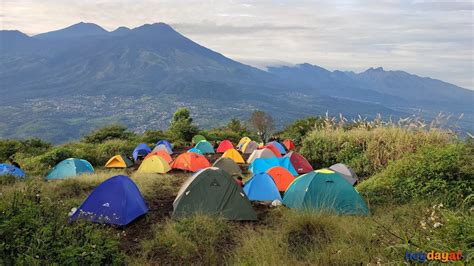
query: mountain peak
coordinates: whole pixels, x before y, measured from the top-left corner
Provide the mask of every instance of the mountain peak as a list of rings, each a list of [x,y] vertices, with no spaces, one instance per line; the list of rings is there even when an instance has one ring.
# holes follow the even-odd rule
[[[76,38],[88,36],[95,36],[105,34],[108,32],[98,25],[93,23],[80,22],[59,30],[44,33],[34,36],[35,38],[48,39]]]
[[[386,71],[382,68],[384,67],[379,67],[375,68],[371,67],[364,72],[383,72]]]

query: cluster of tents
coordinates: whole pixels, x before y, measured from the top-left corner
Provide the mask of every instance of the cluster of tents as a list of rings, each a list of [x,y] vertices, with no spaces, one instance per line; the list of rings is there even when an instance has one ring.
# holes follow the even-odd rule
[[[153,150],[144,144],[138,145],[133,153],[133,159],[141,162],[138,172],[165,173],[172,169],[178,169],[194,172],[182,185],[173,204],[173,217],[186,217],[199,213],[222,216],[230,220],[256,220],[257,216],[252,206],[251,201],[281,203],[290,208],[305,210],[323,210],[339,214],[360,215],[368,215],[369,211],[363,199],[353,187],[358,178],[350,168],[342,164],[336,164],[327,169],[314,170],[309,162],[301,155],[294,151],[296,145],[290,140],[286,140],[281,143],[274,141],[264,145],[258,144],[245,136],[235,147],[229,140],[221,141],[216,150],[203,136],[198,135],[193,138],[194,147],[172,159],[173,147],[168,141],[160,141]],[[131,179],[126,176],[115,176],[105,181],[93,191],[80,207],[74,213],[70,219],[84,218],[96,222],[124,225],[148,211],[146,204],[140,192]],[[107,162],[106,167],[126,167],[132,162],[126,156],[116,155]],[[253,175],[241,188],[233,177],[243,175],[239,165],[249,163],[248,169]],[[218,152],[223,154],[212,166],[204,155]],[[250,154],[246,162],[242,157]]]

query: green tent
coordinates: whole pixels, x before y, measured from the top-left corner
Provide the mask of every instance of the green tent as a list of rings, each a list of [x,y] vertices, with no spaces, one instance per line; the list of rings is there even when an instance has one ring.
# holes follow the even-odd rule
[[[203,136],[198,134],[199,135],[195,135],[192,139],[192,143],[197,144],[199,142],[204,140],[205,142],[206,138]]]
[[[203,154],[214,154],[215,152],[213,146],[208,141],[204,140],[200,141],[195,145],[195,148],[200,150]]]
[[[221,169],[225,171],[232,176],[239,176],[243,173],[242,172],[239,166],[230,158],[224,157],[222,157],[220,158],[214,162],[213,166]]]
[[[197,172],[186,181],[181,188],[173,204],[173,217],[185,217],[197,214],[221,215],[225,218],[231,220],[257,220],[256,214],[252,207],[251,203],[243,192],[241,188],[230,175],[223,170],[214,167],[210,167]]]
[[[332,170],[324,169],[322,170],[313,171],[301,176],[293,181],[285,192],[283,204],[290,208],[309,210],[328,210],[339,214],[362,215],[368,215],[369,211],[367,205],[359,194],[350,183],[341,176]]]

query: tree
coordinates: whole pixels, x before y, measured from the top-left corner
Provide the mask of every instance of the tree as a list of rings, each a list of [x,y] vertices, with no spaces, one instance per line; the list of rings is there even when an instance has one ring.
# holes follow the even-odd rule
[[[101,143],[108,140],[113,139],[122,139],[126,140],[131,138],[134,134],[130,132],[128,132],[126,127],[122,125],[114,124],[116,125],[110,125],[96,130],[92,132],[84,137],[84,142],[89,143]]]
[[[174,138],[174,140],[187,141],[187,142],[191,141],[192,137],[198,132],[198,128],[192,124],[193,119],[191,118],[189,110],[186,108],[178,108],[173,115],[170,127],[169,129],[170,137]]]
[[[273,128],[273,119],[270,115],[263,111],[258,110],[253,112],[250,119],[250,123],[252,127],[256,132],[259,137],[260,137],[261,141],[265,143],[267,139]]]
[[[236,118],[232,118],[228,123],[225,128],[230,131],[233,132],[237,133],[240,135],[248,135],[248,130],[246,126],[238,119]]]

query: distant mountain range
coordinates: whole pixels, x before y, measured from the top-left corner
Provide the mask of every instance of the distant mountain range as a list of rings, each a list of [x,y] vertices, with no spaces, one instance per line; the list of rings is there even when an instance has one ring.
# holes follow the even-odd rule
[[[30,37],[18,31],[0,31],[0,111],[2,115],[0,122],[0,138],[37,136],[56,142],[60,142],[76,138],[94,128],[116,122],[124,124],[139,132],[149,128],[166,128],[175,109],[181,106],[189,107],[199,126],[207,127],[221,125],[234,116],[246,121],[250,112],[256,109],[264,110],[272,114],[280,127],[294,119],[310,115],[319,115],[328,112],[334,115],[341,113],[349,117],[359,115],[372,117],[379,113],[386,117],[402,117],[414,114],[428,118],[433,117],[440,112],[451,113],[458,116],[463,112],[464,118],[459,123],[464,129],[472,132],[474,117],[474,92],[439,80],[421,77],[401,71],[386,71],[381,68],[371,68],[361,73],[332,71],[310,64],[292,66],[270,67],[265,71],[237,62],[202,46],[183,36],[164,23],[148,24],[132,29],[122,27],[110,32],[95,24],[82,22],[63,29],[40,34]]]

